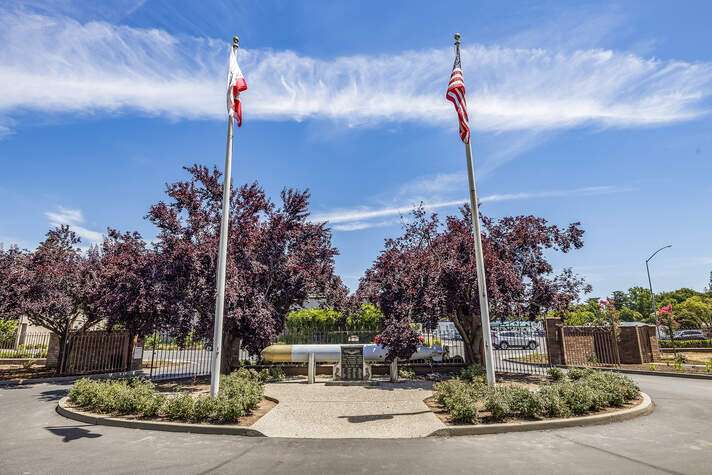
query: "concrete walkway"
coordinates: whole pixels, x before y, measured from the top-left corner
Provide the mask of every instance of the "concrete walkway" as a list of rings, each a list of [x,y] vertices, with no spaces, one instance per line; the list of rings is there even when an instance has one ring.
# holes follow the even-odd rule
[[[377,386],[327,386],[318,380],[315,384],[307,384],[304,379],[266,385],[265,394],[281,401],[277,406],[255,423],[252,427],[271,437],[327,438],[402,438],[423,437],[435,430],[446,426],[428,408],[423,400],[433,394],[431,382],[403,382],[396,384],[384,382]]]

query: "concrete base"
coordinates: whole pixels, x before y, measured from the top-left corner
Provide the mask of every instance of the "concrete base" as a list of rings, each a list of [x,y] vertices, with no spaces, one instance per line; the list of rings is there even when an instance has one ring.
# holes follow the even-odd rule
[[[364,380],[362,381],[326,381],[324,386],[379,386],[381,381],[373,380]]]

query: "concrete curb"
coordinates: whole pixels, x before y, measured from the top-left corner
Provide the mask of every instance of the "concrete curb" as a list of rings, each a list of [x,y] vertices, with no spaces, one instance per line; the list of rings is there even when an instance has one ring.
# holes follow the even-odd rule
[[[266,437],[262,432],[248,427],[233,425],[218,425],[198,424],[171,422],[136,420],[131,420],[107,416],[99,416],[89,413],[67,406],[68,397],[64,397],[59,402],[56,408],[56,412],[64,417],[89,424],[148,430],[155,430],[171,432],[183,432],[203,434],[230,435],[236,435],[252,437]],[[276,399],[264,396],[274,402],[278,402]]]
[[[491,434],[510,432],[518,432],[553,429],[604,424],[623,421],[651,413],[655,405],[647,394],[641,393],[643,400],[638,406],[631,408],[609,413],[580,417],[527,422],[484,425],[475,425],[453,426],[437,430],[429,434],[428,437],[457,436]]]

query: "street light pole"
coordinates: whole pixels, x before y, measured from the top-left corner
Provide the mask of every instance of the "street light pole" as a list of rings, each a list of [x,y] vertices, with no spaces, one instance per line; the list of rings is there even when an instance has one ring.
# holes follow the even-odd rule
[[[651,294],[652,307],[655,320],[656,328],[656,337],[659,337],[659,327],[656,308],[652,286],[649,269],[649,262],[656,254],[662,250],[667,248],[672,247],[672,245],[668,245],[661,248],[656,251],[645,261],[647,274],[649,282],[649,286]]]

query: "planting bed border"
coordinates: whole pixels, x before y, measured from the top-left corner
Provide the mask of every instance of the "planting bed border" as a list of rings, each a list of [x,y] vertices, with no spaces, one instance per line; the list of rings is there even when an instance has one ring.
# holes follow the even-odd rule
[[[564,428],[596,425],[624,421],[653,412],[654,404],[651,398],[641,391],[642,401],[637,406],[616,411],[579,417],[563,418],[527,422],[466,425],[451,426],[433,431],[427,437],[438,437],[491,434],[510,432],[518,432]]]
[[[439,437],[476,435],[543,430],[596,425],[624,421],[648,414],[654,410],[654,403],[648,395],[641,392],[642,401],[634,407],[606,413],[579,417],[552,419],[538,421],[511,423],[501,423],[470,425],[463,425],[444,427],[430,433],[425,437]],[[248,426],[203,424],[127,419],[119,417],[104,416],[83,411],[67,405],[68,397],[64,397],[59,402],[56,408],[57,413],[64,417],[88,424],[138,429],[225,435],[236,435],[252,437],[267,437],[264,433]],[[265,395],[265,399],[278,403],[277,399]]]
[[[68,397],[64,397],[57,403],[56,412],[64,417],[89,424],[149,430],[156,430],[172,432],[183,432],[205,434],[230,435],[238,435],[252,437],[266,437],[263,433],[248,426],[208,424],[202,424],[132,419],[118,417],[106,416],[88,412],[67,405]],[[263,398],[278,404],[278,399],[267,396]]]

